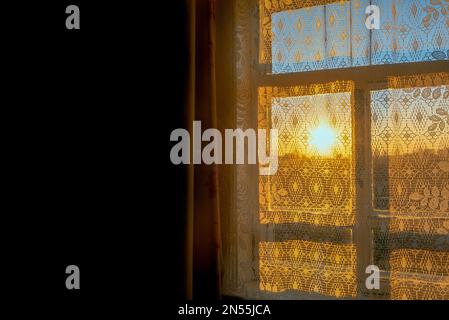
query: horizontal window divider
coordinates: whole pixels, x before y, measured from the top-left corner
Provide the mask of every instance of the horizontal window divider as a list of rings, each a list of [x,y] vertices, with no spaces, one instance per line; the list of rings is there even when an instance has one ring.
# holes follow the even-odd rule
[[[396,215],[392,215],[387,212],[378,211],[373,211],[369,216],[370,219],[389,219],[389,220],[393,219],[397,219],[420,220],[439,220],[444,219],[449,220],[449,216],[431,216],[433,217],[425,216],[414,216]]]
[[[298,240],[300,241],[323,242],[342,244],[349,244],[353,243],[353,226],[332,226],[314,225],[299,223],[291,223],[289,224],[279,224],[261,225],[263,231],[271,230],[268,234],[272,234],[272,236],[264,236],[266,232],[261,232],[261,241],[278,242]]]
[[[436,73],[444,71],[449,71],[449,61],[432,61],[430,62],[407,63],[399,64],[390,64],[369,66],[340,69],[334,69],[297,73],[275,74],[263,74],[263,68],[258,68],[260,74],[255,76],[256,86],[283,86],[306,85],[338,81],[359,81],[371,84],[386,83],[387,77],[400,76],[405,76],[419,74]]]

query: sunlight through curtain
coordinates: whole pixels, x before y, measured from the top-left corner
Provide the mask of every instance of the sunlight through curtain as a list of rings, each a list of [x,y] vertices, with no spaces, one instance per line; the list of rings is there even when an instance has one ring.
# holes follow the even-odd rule
[[[352,297],[356,295],[356,251],[349,235],[347,243],[338,236],[338,227],[351,227],[354,223],[354,171],[352,133],[353,96],[354,84],[350,82],[337,82],[325,84],[298,87],[267,87],[259,89],[259,128],[278,129],[279,135],[279,171],[273,176],[259,176],[259,196],[260,222],[267,225],[298,224],[304,223],[323,227],[327,227],[327,239],[333,238],[335,243],[318,236],[318,241],[291,240],[270,242],[262,241],[259,245],[259,261],[260,290],[278,292],[293,290],[337,297]],[[295,234],[301,234],[301,230],[297,229]]]
[[[376,264],[383,269],[391,272],[391,299],[449,299],[449,73],[390,79],[390,90],[372,91],[372,142],[373,164],[373,208],[389,217],[374,233],[375,237],[374,256]]]

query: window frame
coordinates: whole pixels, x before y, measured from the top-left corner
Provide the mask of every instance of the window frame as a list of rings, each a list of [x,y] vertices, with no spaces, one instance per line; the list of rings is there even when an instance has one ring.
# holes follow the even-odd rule
[[[264,64],[259,62],[260,28],[259,0],[250,0],[244,1],[234,0],[233,8],[234,26],[234,42],[233,49],[235,57],[234,68],[235,77],[234,88],[235,121],[238,128],[257,128],[258,87],[278,86],[285,87],[347,80],[355,83],[354,99],[355,99],[353,150],[356,163],[355,176],[356,207],[355,212],[356,221],[353,227],[353,240],[357,253],[356,263],[357,295],[354,299],[384,299],[382,292],[376,295],[366,289],[365,284],[366,275],[365,268],[373,263],[373,230],[384,222],[390,220],[389,216],[373,209],[372,185],[371,118],[371,91],[388,89],[388,78],[449,71],[449,61],[432,61],[382,65],[375,65],[284,74],[271,74],[271,63]],[[260,225],[258,210],[258,170],[256,166],[242,165],[234,170],[234,191],[236,198],[229,221],[229,232],[242,233],[243,237],[237,236],[229,246],[229,260],[224,262],[231,275],[226,279],[225,295],[238,296],[251,299],[280,299],[279,293],[260,292],[258,285],[258,244],[262,237],[267,240],[272,236],[275,225]],[[291,299],[335,299],[324,295],[295,292],[282,292],[282,298]],[[381,271],[381,287],[389,288],[389,271]],[[243,186],[256,192],[239,195],[240,190]],[[244,240],[250,244],[250,248],[239,248],[239,242]]]

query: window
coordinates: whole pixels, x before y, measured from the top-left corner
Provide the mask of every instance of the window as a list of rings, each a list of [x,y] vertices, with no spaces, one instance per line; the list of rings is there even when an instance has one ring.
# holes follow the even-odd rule
[[[370,0],[337,1],[315,0],[255,0],[236,3],[236,94],[238,127],[275,128],[279,130],[279,169],[275,176],[259,176],[256,168],[242,165],[236,169],[236,207],[233,223],[235,234],[225,291],[246,298],[301,299],[313,297],[338,298],[449,299],[449,79],[447,58],[449,54],[449,2],[435,0]],[[368,30],[365,26],[365,7],[376,4],[381,10],[381,30]],[[376,264],[381,270],[381,289],[370,291],[365,286],[366,268]]]
[[[360,66],[431,61],[446,57],[449,52],[449,40],[448,33],[449,23],[447,1],[409,0],[373,0],[337,1],[276,1],[266,0],[261,6],[261,27],[262,31],[260,59],[263,64],[271,61],[273,74],[283,73],[309,71]],[[369,30],[366,26],[366,8],[372,4],[380,9],[380,29]]]
[[[391,272],[391,297],[397,299],[449,299],[449,253],[448,249],[449,233],[449,101],[449,81],[448,73],[430,76],[394,79],[389,90],[371,91],[372,127],[373,191],[373,210],[386,218],[380,228],[374,228],[374,263]]]

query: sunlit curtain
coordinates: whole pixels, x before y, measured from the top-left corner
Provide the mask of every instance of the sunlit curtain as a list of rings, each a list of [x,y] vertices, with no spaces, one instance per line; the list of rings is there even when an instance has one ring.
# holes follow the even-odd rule
[[[291,87],[266,87],[259,89],[259,129],[277,129],[279,134],[279,170],[274,176],[259,176],[260,212],[262,223],[306,223],[335,226],[351,226],[354,221],[354,196],[353,176],[354,168],[352,144],[352,121],[354,84],[350,82],[335,82],[337,83]]]
[[[390,89],[372,92],[372,143],[373,165],[373,208],[388,218],[374,231],[374,255],[375,263],[384,270],[390,271],[391,299],[449,299],[449,73],[390,79]]]
[[[291,87],[267,87],[259,89],[259,129],[277,129],[279,133],[279,170],[274,176],[259,176],[259,199],[260,221],[261,225],[271,225],[274,230],[274,241],[261,241],[259,245],[259,265],[260,287],[261,291],[280,292],[294,290],[336,297],[354,297],[356,293],[356,253],[351,234],[351,229],[354,223],[354,174],[352,121],[354,84],[350,82],[337,82],[326,84]],[[305,234],[311,238],[304,238]]]
[[[314,0],[260,0],[261,24],[260,62],[271,64],[273,73],[286,73],[361,66],[412,62],[431,61],[449,58],[449,15],[448,2],[444,0],[356,0],[348,1]],[[366,26],[366,9],[370,4],[380,8],[380,29],[369,30]]]
[[[353,85],[350,81],[325,84],[291,87],[264,87],[259,89],[259,128],[279,130],[279,170],[274,176],[259,176],[259,202],[260,224],[270,226],[271,233],[259,242],[259,278],[260,290],[277,293],[291,290],[340,298],[356,296],[358,291],[356,275],[356,250],[369,250],[354,246],[351,231],[355,221],[354,198],[353,117]],[[393,299],[449,299],[449,73],[391,78],[388,89],[371,91],[371,125],[373,192],[373,210],[384,218],[373,231],[373,263],[387,273],[388,288],[384,294]]]
[[[343,80],[327,83],[325,71],[312,74],[317,84],[309,84],[308,75],[283,76],[277,74],[386,64],[420,62],[448,59],[449,44],[447,2],[435,0],[365,0],[342,1],[320,0],[260,0],[253,3],[259,5],[260,35],[253,33],[251,1],[237,0],[235,6],[234,55],[236,124],[238,128],[278,129],[279,162],[277,172],[271,176],[260,176],[256,167],[236,166],[234,232],[229,238],[233,244],[226,265],[227,293],[247,298],[277,299],[342,298],[449,299],[449,218],[448,214],[449,182],[449,82],[447,73],[420,76],[391,78],[386,85],[386,73],[400,68],[368,68],[355,71],[354,82]],[[381,290],[366,290],[366,266],[376,264],[382,271]],[[380,30],[367,30],[365,8],[372,4],[381,8]],[[370,69],[381,69],[385,72],[370,83]],[[260,48],[255,53],[253,43],[258,40]],[[404,69],[413,73],[412,65],[403,65]],[[256,62],[266,65],[255,71]],[[363,73],[363,84],[356,79]],[[269,71],[260,77],[259,70]],[[345,79],[351,78],[351,73],[346,72]]]

